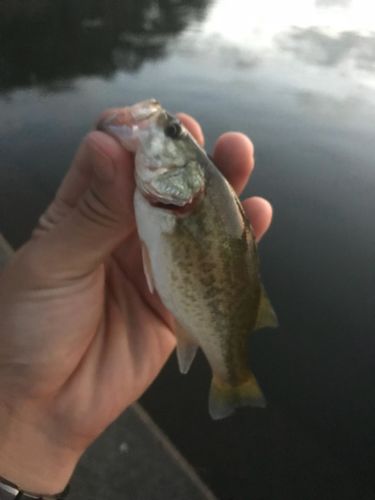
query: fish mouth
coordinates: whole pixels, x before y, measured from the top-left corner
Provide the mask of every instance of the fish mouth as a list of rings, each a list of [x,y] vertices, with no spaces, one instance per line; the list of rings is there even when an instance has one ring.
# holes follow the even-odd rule
[[[108,126],[127,126],[129,127],[137,125],[144,120],[148,120],[156,114],[160,112],[162,108],[160,103],[154,98],[142,101],[131,106],[119,108],[110,109],[102,114],[97,123],[97,129],[104,129]]]
[[[138,123],[149,119],[162,110],[161,105],[156,99],[153,98],[148,100],[142,101],[128,108],[131,116],[134,121],[134,123]]]
[[[102,115],[97,122],[96,128],[99,130],[109,134],[122,143],[125,148],[132,152],[136,151],[136,139],[140,130],[147,128],[149,124],[162,110],[161,104],[155,99],[149,99],[140,102],[128,107],[118,108],[109,110]]]
[[[142,192],[142,194],[151,206],[174,213],[177,216],[184,216],[188,215],[194,211],[197,207],[203,198],[204,194],[204,190],[202,189],[194,195],[194,197],[184,203],[178,203],[180,204],[173,203],[169,200],[164,200],[148,192]]]

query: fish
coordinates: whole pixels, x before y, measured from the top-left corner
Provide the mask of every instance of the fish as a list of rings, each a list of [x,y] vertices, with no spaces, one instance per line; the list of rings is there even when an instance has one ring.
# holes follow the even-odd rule
[[[176,349],[180,373],[188,373],[198,348],[201,348],[212,370],[212,378],[209,397],[209,413],[214,420],[229,416],[237,408],[245,406],[264,407],[266,403],[264,395],[249,364],[247,353],[248,336],[252,331],[265,327],[277,327],[277,317],[261,282],[257,246],[252,228],[246,217],[240,201],[233,189],[205,151],[176,117],[165,110],[157,100],[150,99],[118,110],[102,119],[97,128],[113,136],[126,149],[135,155],[135,181],[134,206],[137,229],[142,245],[143,268],[150,292],[158,294],[163,304],[173,315],[175,322]]]

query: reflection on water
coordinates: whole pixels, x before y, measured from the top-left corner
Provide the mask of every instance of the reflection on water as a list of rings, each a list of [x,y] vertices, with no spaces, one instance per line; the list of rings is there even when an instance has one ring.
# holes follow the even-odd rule
[[[331,35],[316,27],[312,27],[307,29],[295,28],[289,33],[280,37],[281,43],[281,47],[291,52],[298,57],[307,62],[331,67],[352,60],[355,65],[359,68],[371,72],[375,67],[375,33],[368,35],[364,35],[351,31],[345,31],[337,35]]]
[[[280,66],[287,85],[292,79],[285,70],[288,63],[293,64],[295,73],[304,73],[304,63],[330,67],[345,63],[345,78],[375,85],[374,76],[355,72],[356,68],[370,73],[374,67],[375,37],[366,12],[369,0],[353,3],[343,0],[290,0],[281,4],[268,0],[259,3],[237,0],[235,9],[232,0],[216,1],[214,8],[209,9],[212,0],[196,0],[189,2],[180,0],[106,1],[87,0],[78,3],[73,0],[34,0],[26,3],[21,0],[4,0],[0,5],[0,89],[9,91],[15,88],[47,87],[51,90],[67,89],[80,77],[96,76],[109,78],[119,71],[129,73],[140,69],[143,63],[179,56],[182,65],[186,56],[218,60],[222,67],[229,65],[245,70],[261,64],[275,75],[276,79],[280,78]],[[284,58],[289,54],[293,57],[288,60]],[[334,77],[341,79],[338,72]],[[301,62],[296,65],[296,57]]]
[[[103,108],[155,96],[173,111],[184,110],[198,117],[203,124],[209,149],[218,135],[231,128],[250,134],[256,145],[257,166],[246,192],[270,197],[275,209],[274,226],[260,247],[265,282],[281,321],[280,333],[259,331],[251,340],[251,353],[259,379],[271,403],[267,412],[244,410],[228,421],[214,424],[208,420],[206,407],[209,377],[203,360],[196,362],[187,378],[179,377],[174,359],[143,400],[148,409],[218,493],[220,499],[324,500],[372,498],[375,453],[374,344],[375,278],[375,236],[372,218],[375,211],[374,129],[375,118],[374,33],[371,0],[263,0],[259,2],[244,0],[112,0],[100,1],[2,0],[0,6],[0,227],[16,244],[24,240],[63,175],[78,143]],[[362,472],[361,482],[352,479],[357,470]]]
[[[164,55],[167,42],[174,35],[185,29],[189,22],[202,17],[209,0],[194,0],[187,3],[176,0],[143,1],[135,0],[128,1],[108,0],[104,3],[99,1],[91,0],[77,2],[73,0],[31,0],[27,2],[20,0],[5,0],[0,3],[0,88],[5,89],[38,85],[54,85],[60,81],[71,81],[83,75],[98,75],[109,76],[119,68],[129,71],[137,70],[144,61],[160,58]]]

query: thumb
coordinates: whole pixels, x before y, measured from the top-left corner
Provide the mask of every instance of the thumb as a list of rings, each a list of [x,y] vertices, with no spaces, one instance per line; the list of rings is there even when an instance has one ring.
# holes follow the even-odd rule
[[[42,219],[53,219],[48,213],[64,214],[48,226],[47,230],[37,231],[37,236],[26,245],[23,252],[28,254],[33,274],[53,282],[57,279],[66,280],[75,279],[90,273],[107,258],[110,254],[135,228],[133,204],[134,182],[134,164],[132,155],[119,146],[115,141],[111,142],[100,134],[94,133],[94,140],[85,141],[86,154],[78,154],[72,167],[59,190],[57,197]],[[90,174],[86,174],[86,185],[82,186],[82,174],[80,180],[81,185],[77,187],[75,173],[90,170]],[[62,211],[61,205],[66,205]],[[88,157],[90,164],[87,168]],[[79,163],[86,162],[85,166]]]

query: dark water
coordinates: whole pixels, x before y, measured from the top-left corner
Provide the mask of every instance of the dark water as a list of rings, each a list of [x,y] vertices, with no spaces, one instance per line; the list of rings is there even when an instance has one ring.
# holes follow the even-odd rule
[[[209,149],[218,135],[231,128],[250,134],[256,145],[257,167],[245,194],[263,195],[272,201],[275,211],[273,227],[260,246],[264,280],[280,319],[280,331],[262,331],[251,337],[249,354],[270,403],[266,411],[244,409],[226,421],[214,423],[207,416],[208,368],[200,357],[186,378],[179,375],[173,358],[143,400],[144,405],[222,500],[373,499],[374,495],[375,453],[375,171],[374,167],[375,131],[375,32],[371,26],[370,3],[365,0],[310,0],[258,3],[242,0],[77,1],[49,0],[2,0],[0,6],[0,228],[16,245],[24,241],[61,179],[77,145],[102,109],[154,96],[172,111],[184,110],[199,118],[204,128]]]

